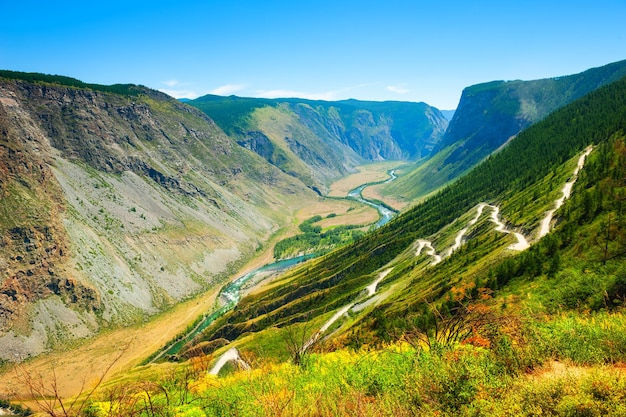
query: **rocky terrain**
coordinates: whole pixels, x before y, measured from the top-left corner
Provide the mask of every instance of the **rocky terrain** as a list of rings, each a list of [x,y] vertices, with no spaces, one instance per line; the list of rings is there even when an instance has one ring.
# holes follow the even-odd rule
[[[275,214],[278,207],[285,213],[315,197],[300,181],[287,175],[229,138],[203,113],[160,93],[136,86],[121,94],[42,81],[23,81],[17,76],[0,78],[0,230],[0,359],[10,361],[36,354],[77,338],[88,336],[105,327],[138,322],[223,280],[239,265],[249,258],[285,220]]]

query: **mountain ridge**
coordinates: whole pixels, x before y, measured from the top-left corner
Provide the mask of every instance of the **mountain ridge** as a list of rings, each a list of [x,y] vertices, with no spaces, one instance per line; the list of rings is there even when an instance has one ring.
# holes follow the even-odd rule
[[[326,193],[330,182],[353,171],[354,167],[367,161],[413,159],[427,155],[443,133],[447,125],[447,119],[435,108],[423,103],[395,102],[375,102],[354,100],[328,101],[297,99],[269,99],[206,95],[188,103],[202,109],[243,146],[253,150],[287,173],[303,178],[307,184]]]
[[[430,160],[424,162],[382,191],[384,194],[403,195],[406,202],[413,201],[458,178],[493,152],[497,151],[523,130],[570,102],[602,86],[615,81],[626,75],[626,61],[620,61],[600,67],[592,68],[577,74],[529,81],[492,81],[467,87],[463,91],[459,104],[444,136],[434,150]]]

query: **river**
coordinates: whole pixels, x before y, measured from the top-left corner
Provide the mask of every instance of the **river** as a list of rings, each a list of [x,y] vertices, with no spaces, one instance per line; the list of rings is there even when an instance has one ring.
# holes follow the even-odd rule
[[[159,354],[151,359],[148,363],[153,363],[164,357],[177,354],[184,345],[205,329],[218,318],[235,307],[241,297],[241,290],[244,285],[252,281],[259,281],[267,276],[284,270],[299,263],[303,262],[316,256],[315,253],[282,260],[269,264],[263,266],[245,274],[225,285],[220,292],[218,298],[220,307],[211,313],[205,316],[195,327],[188,331],[186,335],[166,346]]]
[[[362,195],[363,190],[368,186],[391,182],[397,178],[394,169],[387,172],[391,178],[382,181],[364,184],[352,190],[348,193],[347,198],[356,200],[360,202],[371,206],[377,209],[381,217],[375,226],[376,229],[388,223],[396,213],[396,212],[377,202],[366,199]]]
[[[158,361],[165,357],[177,354],[184,345],[205,329],[218,318],[234,308],[241,298],[241,290],[244,284],[257,282],[272,274],[283,271],[292,266],[318,256],[315,254],[308,254],[267,264],[243,275],[225,285],[220,292],[218,304],[220,307],[215,310],[211,313],[204,316],[200,322],[186,333],[183,337],[174,341],[146,363],[153,363]],[[390,170],[389,173],[390,178],[378,182],[365,184],[358,187],[349,192],[346,198],[353,199],[376,208],[379,212],[381,217],[374,227],[378,228],[389,222],[396,212],[379,203],[365,199],[362,195],[363,189],[372,185],[391,182],[398,177],[395,174],[395,170]]]

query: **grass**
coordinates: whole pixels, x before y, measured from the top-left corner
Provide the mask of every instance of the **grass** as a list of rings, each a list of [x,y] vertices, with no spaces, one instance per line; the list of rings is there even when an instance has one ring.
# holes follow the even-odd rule
[[[616,356],[608,350],[599,351],[592,361],[583,357],[589,347],[606,338],[607,332],[596,332],[598,319],[612,335],[626,330],[624,316],[620,314],[601,314],[588,320],[578,320],[565,317],[546,322],[530,319],[525,322],[524,338],[507,334],[506,330],[482,339],[475,337],[472,342],[446,346],[434,345],[429,350],[420,345],[398,342],[379,349],[345,349],[309,355],[299,367],[289,362],[276,362],[252,354],[254,367],[251,371],[232,370],[220,378],[203,373],[210,361],[199,358],[168,374],[146,381],[125,382],[122,386],[113,386],[88,408],[92,416],[143,415],[214,416],[354,416],[399,416],[422,415],[428,416],[523,415],[622,415],[626,410],[626,371],[615,360],[625,360],[626,338],[617,338],[613,347],[623,350]],[[543,332],[566,333],[568,329],[591,336],[573,344],[566,336],[556,339],[552,349],[531,335]]]

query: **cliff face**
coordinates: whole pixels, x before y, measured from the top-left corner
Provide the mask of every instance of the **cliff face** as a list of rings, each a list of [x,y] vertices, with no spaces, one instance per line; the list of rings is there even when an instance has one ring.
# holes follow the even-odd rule
[[[602,86],[618,80],[626,74],[626,60],[602,67],[591,69],[579,74],[548,79],[529,81],[496,81],[468,87],[463,92],[459,105],[444,137],[437,147],[437,151],[453,147],[442,164],[458,163],[458,173],[473,166],[522,130],[576,99]]]
[[[218,283],[251,255],[261,242],[281,224],[276,209],[293,207],[314,197],[304,185],[233,142],[203,113],[157,92],[140,88],[137,95],[119,95],[91,89],[0,78],[0,295],[0,359],[10,360],[38,353],[62,341],[92,334],[104,325],[132,323]]]
[[[93,287],[85,285],[66,273],[65,267],[69,257],[69,240],[60,218],[66,208],[61,189],[55,179],[46,159],[49,149],[39,131],[31,126],[23,126],[13,116],[20,112],[18,102],[5,94],[0,100],[0,172],[1,218],[2,234],[0,238],[0,273],[2,277],[0,284],[0,332],[8,331],[15,319],[25,314],[28,303],[56,295],[73,305],[90,310],[96,310],[100,307],[99,297]],[[15,139],[19,137],[24,138],[26,143]]]
[[[459,105],[441,141],[435,145],[431,159],[389,186],[388,192],[393,195],[403,195],[409,201],[424,195],[461,176],[493,152],[497,150],[524,129],[578,98],[602,86],[618,80],[626,74],[626,61],[621,61],[598,68],[594,68],[575,75],[531,81],[496,81],[470,86],[463,91]]]

